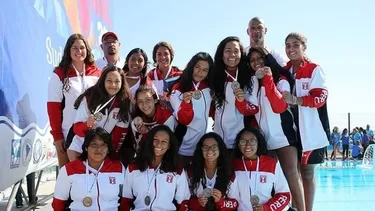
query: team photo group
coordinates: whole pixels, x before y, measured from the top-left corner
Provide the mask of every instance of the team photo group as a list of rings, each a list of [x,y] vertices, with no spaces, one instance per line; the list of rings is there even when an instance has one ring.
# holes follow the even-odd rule
[[[325,161],[324,155],[330,134],[326,102],[328,95],[326,77],[321,67],[307,57],[307,39],[303,34],[292,32],[279,41],[285,43],[285,52],[277,52],[265,44],[267,29],[265,22],[258,16],[249,21],[247,32],[251,44],[246,48],[237,36],[228,36],[218,43],[215,55],[198,51],[182,69],[173,65],[175,53],[171,44],[165,41],[158,42],[150,55],[140,48],[132,49],[125,58],[119,56],[121,40],[114,31],[103,34],[100,42],[104,57],[95,59],[86,38],[79,34],[73,34],[67,39],[61,61],[51,75],[49,83],[47,108],[60,168],[55,188],[52,206],[55,211],[69,210],[74,211],[152,210],[157,211],[177,210],[182,211],[214,210],[265,211],[284,211],[288,210],[313,211],[315,191],[314,166]]]

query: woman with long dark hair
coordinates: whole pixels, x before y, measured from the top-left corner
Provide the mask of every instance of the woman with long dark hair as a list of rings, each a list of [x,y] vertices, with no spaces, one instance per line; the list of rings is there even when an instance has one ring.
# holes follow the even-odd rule
[[[231,160],[225,144],[221,137],[217,134],[213,132],[209,132],[201,137],[196,146],[189,176],[190,178],[190,187],[192,196],[189,202],[189,208],[192,210],[236,210],[238,205],[237,199],[239,198],[235,177],[231,168]]]
[[[285,70],[278,64],[276,60],[266,49],[260,48],[250,48],[249,52],[247,56],[250,66],[251,71],[253,71],[259,80],[260,88],[258,94],[259,111],[255,116],[259,126],[264,134],[268,150],[275,150],[281,166],[287,179],[293,198],[293,206],[300,210],[304,210],[303,188],[301,184],[301,178],[298,172],[297,151],[297,146],[298,146],[294,120],[293,115],[288,105],[284,100],[281,93],[285,91],[290,92],[294,84],[292,77],[289,71]]]
[[[248,68],[244,52],[244,49],[238,37],[230,36],[221,41],[216,50],[214,61],[214,70],[210,76],[210,81],[212,89],[213,99],[213,106],[214,114],[210,114],[214,119],[214,131],[222,137],[228,149],[232,149],[233,147],[235,136],[240,130],[244,128],[244,116],[255,115],[258,111],[256,94],[258,89],[258,81],[254,78],[254,74]]]
[[[152,81],[148,78],[146,73],[147,71],[149,60],[148,62],[148,57],[146,53],[143,49],[139,48],[135,48],[130,51],[126,57],[125,64],[123,68],[123,69],[125,73],[127,82],[129,85],[131,95],[131,99],[134,100],[135,93],[138,88],[142,85],[146,85],[153,86]]]
[[[113,146],[116,152],[119,151],[127,133],[130,121],[130,110],[129,88],[126,81],[124,71],[114,65],[105,67],[101,76],[96,84],[84,92],[75,102],[75,107],[78,111],[73,127],[73,130],[75,134],[67,151],[70,161],[74,160],[79,156],[82,151],[83,138],[88,130],[98,127],[102,127],[112,135]]]
[[[265,211],[267,210],[281,211],[288,207],[290,200],[290,194],[288,184],[278,161],[275,159],[267,155],[267,144],[263,136],[258,129],[248,127],[240,131],[236,136],[234,153],[235,155],[235,159],[233,163],[234,170],[236,175],[236,179],[239,185],[238,189],[240,197],[238,199],[239,204],[238,211]]]
[[[198,140],[206,133],[210,109],[210,107],[212,100],[210,93],[211,90],[208,81],[208,76],[213,68],[213,61],[210,55],[204,52],[200,52],[195,55],[192,58],[188,63],[177,83],[173,85],[172,90],[171,88],[170,102],[174,111],[174,115],[178,121],[178,125],[175,131],[176,136],[180,139],[181,145],[179,149],[179,153],[181,160],[181,164],[185,166],[190,163],[192,157]]]
[[[60,169],[56,182],[52,207],[54,211],[65,211],[70,197],[72,201],[69,206],[70,210],[75,210],[79,211],[88,210],[118,210],[121,190],[122,185],[124,184],[125,172],[124,166],[118,161],[110,159],[111,155],[114,151],[112,144],[111,135],[105,129],[98,127],[87,132],[82,147],[82,153],[79,158],[67,164]]]
[[[63,52],[62,59],[59,64],[54,70],[48,85],[48,95],[47,108],[51,129],[51,133],[53,137],[56,148],[59,165],[61,167],[69,162],[66,152],[66,142],[69,131],[74,121],[76,115],[76,111],[74,108],[74,103],[78,96],[82,94],[87,89],[95,84],[100,76],[101,72],[94,64],[94,58],[87,40],[80,34],[72,34],[67,41]]]
[[[186,173],[182,168],[178,168],[178,159],[177,154],[179,145],[177,140],[170,128],[164,125],[159,125],[151,129],[146,138],[141,144],[134,162],[129,165],[125,174],[125,183],[123,187],[121,206],[123,211],[134,210],[173,210],[186,211],[188,202],[190,195]],[[134,208],[130,209],[133,203]]]

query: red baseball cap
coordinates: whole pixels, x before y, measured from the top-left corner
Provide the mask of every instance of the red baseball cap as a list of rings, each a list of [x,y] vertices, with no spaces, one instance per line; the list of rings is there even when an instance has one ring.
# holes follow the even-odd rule
[[[103,34],[102,37],[102,43],[106,38],[111,37],[115,38],[117,41],[118,39],[117,35],[113,32],[107,32]]]

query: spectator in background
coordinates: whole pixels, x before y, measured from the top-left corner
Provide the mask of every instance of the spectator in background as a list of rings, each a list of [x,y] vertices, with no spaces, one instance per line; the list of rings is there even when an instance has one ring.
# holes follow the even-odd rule
[[[349,136],[347,128],[345,128],[342,133],[341,136],[343,151],[342,156],[343,154],[343,160],[347,159],[348,158],[349,146]]]
[[[354,144],[352,148],[352,158],[355,159],[362,159],[363,155],[360,153],[361,149],[359,145],[359,142],[355,141],[354,140]]]
[[[374,135],[373,130],[370,129],[370,125],[369,124],[366,126],[366,130],[369,138],[369,141],[373,141]]]
[[[369,144],[369,138],[366,130],[363,130],[362,133],[361,142],[363,149],[364,147],[364,153],[366,149]]]
[[[355,142],[360,142],[361,140],[361,136],[359,132],[359,128],[354,128],[352,133],[351,135],[354,143]]]
[[[338,131],[339,130],[338,127],[334,127],[333,131],[332,131],[330,140],[333,147],[333,150],[331,154],[331,160],[336,160],[336,155],[338,151],[339,153],[339,147],[340,135]]]

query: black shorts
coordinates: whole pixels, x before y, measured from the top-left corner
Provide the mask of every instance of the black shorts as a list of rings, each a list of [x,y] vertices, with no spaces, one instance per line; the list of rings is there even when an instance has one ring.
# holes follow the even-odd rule
[[[299,160],[301,164],[317,164],[324,163],[325,158],[324,156],[325,148],[327,147],[322,147],[324,148],[314,149],[316,150],[302,152],[302,149],[297,148]]]
[[[303,152],[301,140],[300,135],[298,130],[297,135],[297,142],[296,146],[297,148],[298,156],[300,163],[305,165],[310,164],[317,164],[324,163],[325,159],[325,155],[324,157],[326,147],[321,148],[309,151],[307,151]]]

